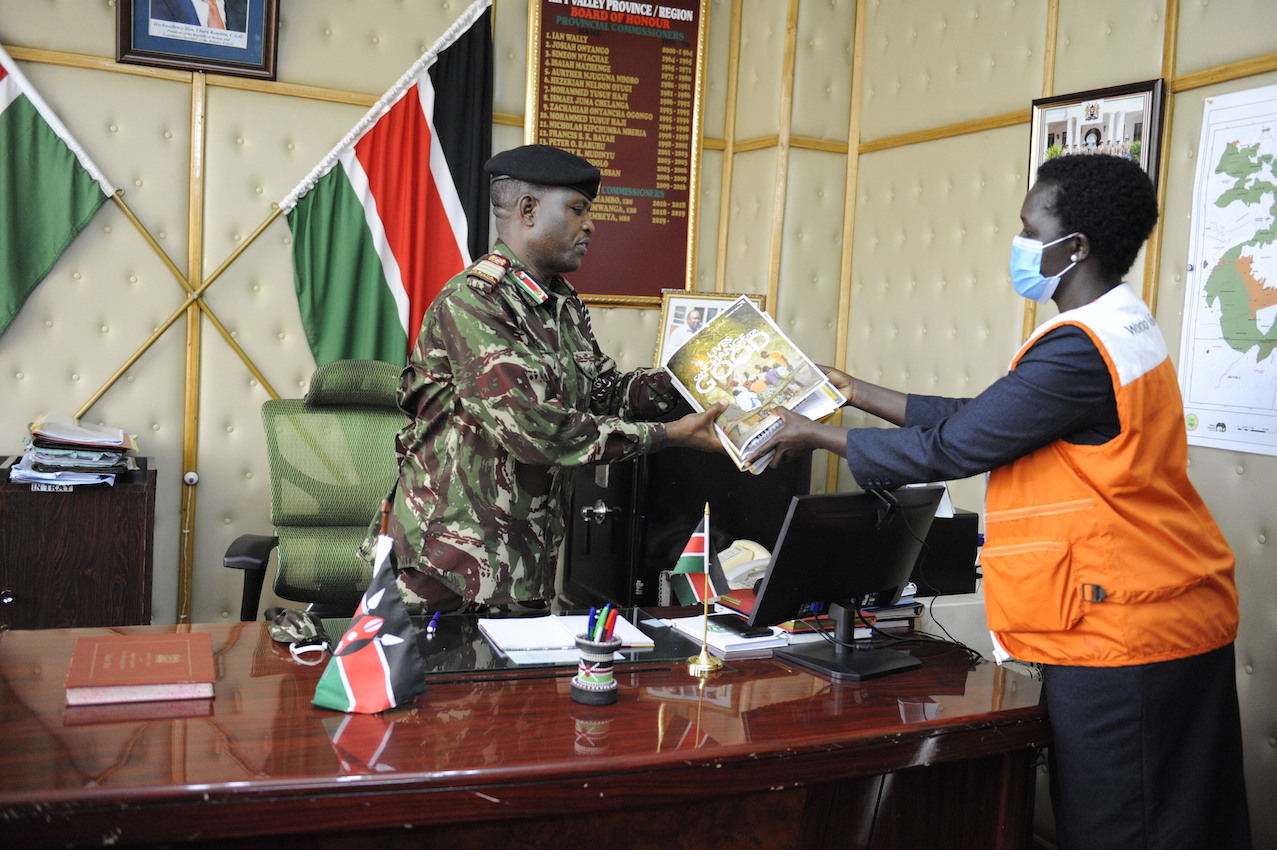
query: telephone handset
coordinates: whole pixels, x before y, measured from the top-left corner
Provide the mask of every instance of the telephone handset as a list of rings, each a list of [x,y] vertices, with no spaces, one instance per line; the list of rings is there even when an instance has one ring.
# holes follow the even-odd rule
[[[771,553],[759,543],[746,539],[739,539],[734,541],[724,550],[719,553],[719,559],[729,586],[734,589],[752,588],[757,581],[762,578],[771,559]]]

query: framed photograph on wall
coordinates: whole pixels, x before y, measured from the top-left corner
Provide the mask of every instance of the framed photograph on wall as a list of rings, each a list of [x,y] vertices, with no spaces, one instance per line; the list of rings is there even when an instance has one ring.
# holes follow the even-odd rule
[[[279,0],[117,0],[117,40],[116,61],[192,71],[201,71],[271,80],[275,79]]]
[[[1047,160],[1060,156],[1100,154],[1117,155],[1137,161],[1156,185],[1160,150],[1163,94],[1163,80],[1155,80],[1089,91],[1037,99],[1032,102],[1032,136],[1030,154],[1029,186],[1035,182],[1037,167]]]
[[[712,293],[670,289],[662,291],[661,313],[655,361],[655,366],[664,366],[672,354],[692,335],[740,297],[739,293]],[[748,299],[765,312],[765,296],[749,294]]]

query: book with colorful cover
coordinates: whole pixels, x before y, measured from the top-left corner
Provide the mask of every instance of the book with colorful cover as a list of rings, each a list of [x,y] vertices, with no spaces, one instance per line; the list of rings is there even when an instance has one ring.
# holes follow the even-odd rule
[[[215,671],[210,633],[204,632],[93,635],[77,638],[65,683],[67,706],[119,703],[210,698],[214,696]]]
[[[782,423],[775,410],[782,405],[813,419],[821,419],[841,407],[846,400],[818,368],[779,328],[772,319],[743,295],[699,330],[671,355],[665,366],[675,386],[694,409],[702,411],[724,400],[730,405],[716,420],[716,432],[738,469],[761,472],[771,455],[758,456],[758,451]]]

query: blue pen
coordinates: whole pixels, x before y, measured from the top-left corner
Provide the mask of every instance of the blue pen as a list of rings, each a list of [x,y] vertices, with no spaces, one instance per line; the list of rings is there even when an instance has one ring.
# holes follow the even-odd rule
[[[592,640],[598,612],[596,607],[592,606],[590,609],[587,629],[585,633],[586,638]]]
[[[435,633],[437,629],[437,625],[441,612],[435,611],[426,628],[426,633],[427,637],[432,637]]]

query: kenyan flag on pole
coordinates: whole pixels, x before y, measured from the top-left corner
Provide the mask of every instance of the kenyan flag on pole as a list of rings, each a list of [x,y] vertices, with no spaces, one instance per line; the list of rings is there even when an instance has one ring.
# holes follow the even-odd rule
[[[426,309],[447,280],[488,249],[487,183],[481,170],[491,151],[492,83],[491,0],[476,0],[297,187],[280,204],[293,232],[295,281],[303,323],[317,364],[352,358],[405,363]]]
[[[671,586],[680,604],[687,605],[714,599],[727,591],[728,585],[716,552],[710,539],[709,528],[709,506],[707,502],[702,520],[689,539],[671,574]]]
[[[115,190],[26,79],[9,55],[0,47],[0,334],[6,329],[36,285],[47,275],[61,254]]]

